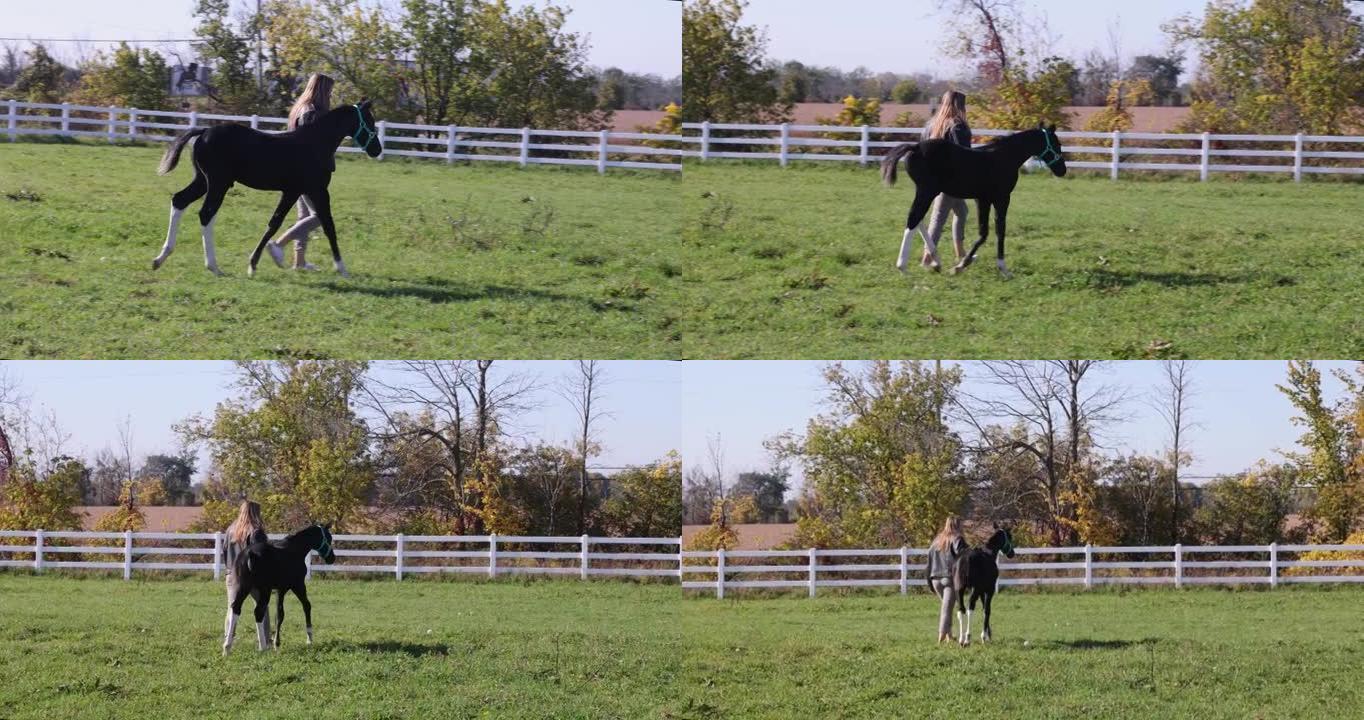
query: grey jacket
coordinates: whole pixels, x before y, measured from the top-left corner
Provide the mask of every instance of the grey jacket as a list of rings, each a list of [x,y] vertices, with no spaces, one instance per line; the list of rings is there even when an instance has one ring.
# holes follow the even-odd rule
[[[962,121],[954,124],[943,138],[957,145],[968,148],[972,147],[972,134],[969,126],[966,122]],[[929,129],[932,123],[931,117],[927,124],[924,126],[922,138],[928,140]]]
[[[959,537],[949,547],[941,549],[930,548],[928,558],[928,578],[951,578],[958,558],[967,548],[967,544],[964,539]]]
[[[247,543],[240,543],[228,542],[225,549],[226,561],[226,573],[231,574],[235,565],[236,558],[250,545],[259,542],[265,542],[269,539],[263,530],[257,529],[251,536]]]

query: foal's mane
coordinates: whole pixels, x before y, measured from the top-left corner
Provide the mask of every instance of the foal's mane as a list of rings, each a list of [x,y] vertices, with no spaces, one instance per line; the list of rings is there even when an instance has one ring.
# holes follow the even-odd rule
[[[1015,132],[995,139],[985,145],[981,149],[994,147],[1003,148],[1010,148],[1022,143],[1025,139],[1029,139],[1033,133],[1043,133],[1044,131],[1040,128],[1031,128],[1026,130]]]

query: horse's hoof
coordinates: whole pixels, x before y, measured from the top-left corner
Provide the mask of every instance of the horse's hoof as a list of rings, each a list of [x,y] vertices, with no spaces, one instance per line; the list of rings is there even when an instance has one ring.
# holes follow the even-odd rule
[[[962,273],[965,269],[965,266],[959,263],[953,267],[951,272],[955,275]]]
[[[253,265],[248,265],[247,275],[251,278],[254,278],[256,271],[256,267]]]
[[[224,273],[216,267],[208,267],[208,270],[214,275],[218,277],[223,277]]]
[[[152,268],[155,272],[161,265],[163,261],[159,258],[152,261]]]

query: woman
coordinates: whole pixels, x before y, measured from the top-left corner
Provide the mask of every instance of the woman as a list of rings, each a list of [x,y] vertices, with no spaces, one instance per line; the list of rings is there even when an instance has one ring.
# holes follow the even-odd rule
[[[230,623],[232,614],[230,606],[236,590],[236,584],[233,574],[236,558],[251,545],[257,542],[264,542],[268,540],[261,516],[260,506],[256,502],[245,500],[241,503],[237,519],[227,528],[226,567],[226,582],[229,607],[226,622]],[[267,613],[267,636],[269,622]]]
[[[938,629],[938,642],[950,641],[953,608],[956,603],[956,593],[953,587],[952,578],[957,559],[967,548],[967,544],[963,536],[960,518],[953,516],[949,516],[939,534],[935,537],[930,546],[928,561],[928,575],[932,589],[941,599],[941,605]]]
[[[942,95],[938,109],[924,128],[922,140],[943,139],[966,148],[971,148],[971,130],[966,118],[966,95],[950,89]],[[948,213],[953,213],[952,225],[954,248],[958,261],[964,256],[964,234],[967,215],[967,204],[965,200],[940,194],[936,199],[932,208],[926,239],[932,239],[932,245],[936,246]],[[926,241],[923,263],[927,265],[931,262]]]
[[[309,234],[320,226],[320,221],[308,198],[302,195],[297,202],[298,221],[267,247],[277,265],[283,266],[282,246],[292,239],[295,248],[293,268],[297,270],[317,270],[316,266],[306,261],[306,248]],[[315,73],[309,79],[303,92],[297,99],[289,112],[287,130],[292,131],[311,123],[329,111],[334,80],[325,74]],[[332,171],[336,170],[332,159]]]

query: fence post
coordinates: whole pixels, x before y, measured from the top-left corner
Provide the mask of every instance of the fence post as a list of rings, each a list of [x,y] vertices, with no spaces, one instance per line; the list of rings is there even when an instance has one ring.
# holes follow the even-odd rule
[[[253,114],[250,118],[250,128],[259,130],[259,115]]]
[[[1297,133],[1295,137],[1294,158],[1294,165],[1293,174],[1295,182],[1300,182],[1302,177],[1303,153],[1303,133]]]
[[[1087,543],[1084,550],[1084,586],[1087,590],[1092,588],[1093,578],[1093,560],[1092,545]]]
[[[717,566],[716,595],[717,599],[724,599],[725,567],[725,549],[722,547],[717,550]]]
[[[780,165],[784,167],[788,166],[789,160],[789,123],[782,123],[780,127]]]
[[[908,548],[903,545],[900,549],[900,587],[899,585],[900,594],[907,595],[908,585]]]
[[[1183,579],[1183,567],[1182,544],[1176,544],[1174,547],[1174,578],[1176,587],[1182,587]]]
[[[137,112],[137,108],[129,108],[129,126],[128,135],[131,140],[136,140]]]
[[[112,145],[115,141],[116,127],[116,121],[117,115],[115,107],[111,106],[108,109],[107,138],[108,142]]]
[[[384,149],[377,157],[377,159],[382,160],[386,154],[387,136],[387,130],[386,121],[381,120],[376,123],[378,136],[382,147],[384,145]]]
[[[530,127],[522,127],[519,162],[521,167],[526,167],[529,159]]]
[[[701,133],[700,154],[700,158],[703,162],[709,160],[710,130],[710,121],[707,120],[702,123]]]
[[[605,174],[607,170],[609,139],[609,130],[604,129],[600,131],[600,141],[598,163],[598,170],[599,174]]]
[[[132,555],[133,539],[131,530],[125,530],[124,535],[124,555],[123,576],[124,580],[129,580],[131,576],[132,564]]]
[[[682,539],[679,535],[677,544],[678,550],[677,558],[678,566],[678,578],[680,583],[685,579],[685,558],[683,553],[685,552]]]
[[[1270,570],[1269,577],[1269,581],[1272,588],[1277,587],[1278,581],[1278,549],[1277,542],[1270,544],[1269,549]]]
[[[580,537],[581,544],[580,549],[580,575],[581,579],[586,580],[589,575],[588,571],[589,567],[589,536],[585,534]]]
[[[197,127],[198,116],[197,111],[192,110],[189,114],[188,120],[190,129],[193,129]]]
[[[1113,180],[1117,180],[1119,172],[1119,163],[1120,139],[1121,133],[1118,131],[1112,131],[1112,138],[1110,177]]]
[[[862,166],[866,166],[869,160],[869,128],[865,123],[861,127],[860,150],[860,156],[859,161]]]
[[[395,536],[395,578],[399,581],[403,580],[404,562],[405,540],[404,534],[400,533]]]
[[[1208,180],[1210,161],[1210,132],[1203,132],[1201,141],[1200,178],[1204,182]]]
[[[44,530],[40,529],[35,532],[34,563],[34,569],[36,573],[41,573],[43,569],[43,552],[45,535]]]
[[[812,598],[816,597],[817,587],[817,551],[814,547],[808,549],[808,595]]]
[[[70,106],[69,102],[62,102],[61,123],[61,132],[63,136],[70,137]]]
[[[458,127],[455,125],[449,125],[447,129],[447,163],[452,165],[455,160],[457,141],[457,135]]]
[[[497,535],[494,533],[489,536],[489,553],[488,576],[491,578],[496,578],[497,566],[496,562],[497,558]]]
[[[221,532],[214,532],[214,561],[213,576],[215,580],[221,579],[222,569],[222,542],[223,536]]]
[[[17,139],[17,101],[11,98],[8,102],[8,114],[7,127],[9,134],[9,141],[14,143]]]

